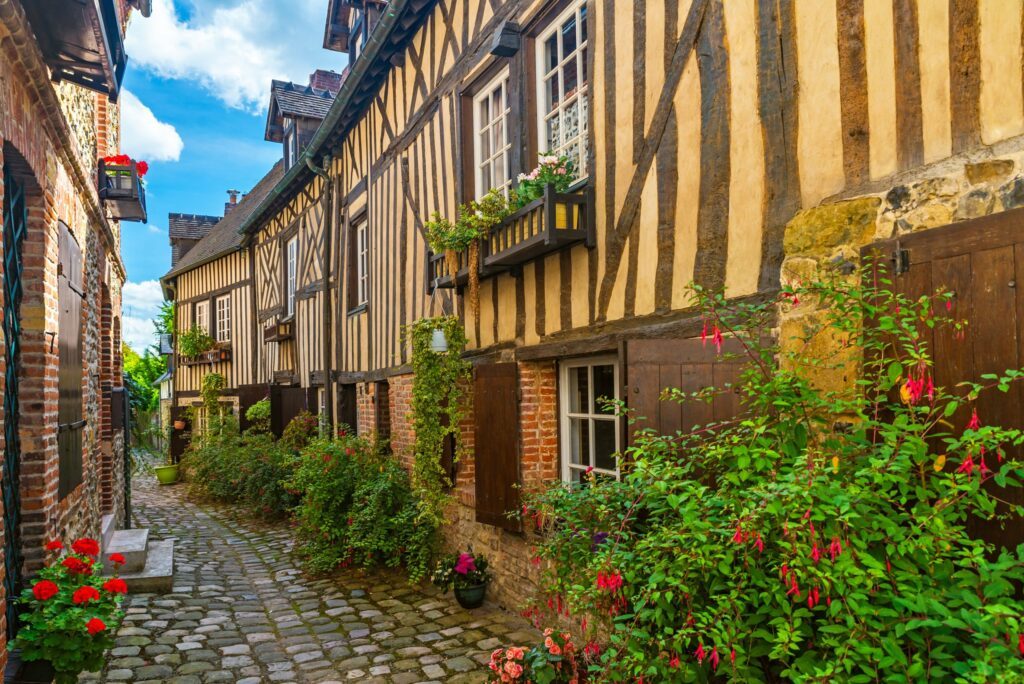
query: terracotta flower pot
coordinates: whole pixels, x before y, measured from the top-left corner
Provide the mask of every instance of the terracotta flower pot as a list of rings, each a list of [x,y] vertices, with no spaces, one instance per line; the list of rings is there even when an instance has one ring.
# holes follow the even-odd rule
[[[483,583],[466,587],[454,587],[454,594],[459,605],[466,609],[474,609],[479,607],[483,604],[486,592],[487,584]]]
[[[185,430],[187,426],[185,420],[175,420],[173,424],[174,429],[180,431]]]

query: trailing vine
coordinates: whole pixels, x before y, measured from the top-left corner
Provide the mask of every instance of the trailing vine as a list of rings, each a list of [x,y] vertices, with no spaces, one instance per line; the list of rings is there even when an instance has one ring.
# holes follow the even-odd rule
[[[413,487],[421,502],[421,515],[424,521],[439,527],[444,521],[444,510],[450,499],[447,491],[452,484],[441,463],[445,439],[451,435],[456,445],[456,455],[460,452],[459,427],[465,412],[463,402],[463,383],[468,380],[470,364],[461,357],[467,342],[464,331],[458,319],[450,316],[420,319],[410,327],[413,372],[412,415],[415,434],[413,479]],[[439,353],[431,350],[431,339],[436,328],[444,332],[448,347],[447,351]]]

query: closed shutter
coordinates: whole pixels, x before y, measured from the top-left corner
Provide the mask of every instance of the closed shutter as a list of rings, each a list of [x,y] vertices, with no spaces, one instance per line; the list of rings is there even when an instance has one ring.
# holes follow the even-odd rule
[[[58,384],[59,395],[58,418],[59,475],[58,494],[61,500],[82,483],[82,460],[83,434],[85,423],[83,407],[82,306],[83,294],[81,249],[66,225],[60,222],[58,245],[58,296],[59,318],[58,337],[60,366]]]
[[[520,528],[518,519],[509,519],[506,514],[519,509],[519,454],[520,438],[518,414],[518,371],[516,363],[478,365],[475,370],[474,391],[475,439],[474,447],[475,459],[476,521],[517,532]]]
[[[630,340],[625,343],[625,402],[637,422],[629,428],[630,444],[634,439],[634,431],[649,427],[664,435],[690,432],[694,427],[727,420],[737,415],[741,409],[738,394],[725,386],[736,383],[747,360],[743,355],[743,345],[734,339],[726,339],[720,355],[710,340],[706,344],[699,339],[659,339],[655,340]],[[663,389],[676,387],[685,393],[692,393],[709,387],[721,389],[712,402],[660,400]]]

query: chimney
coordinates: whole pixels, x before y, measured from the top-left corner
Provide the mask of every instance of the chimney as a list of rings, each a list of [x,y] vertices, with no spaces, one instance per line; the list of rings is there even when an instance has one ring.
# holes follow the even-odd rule
[[[336,95],[341,86],[342,80],[342,75],[336,72],[328,70],[317,69],[310,76],[309,84],[313,89],[329,91],[332,95]]]
[[[225,203],[224,215],[227,216],[230,211],[234,209],[237,205],[238,199],[240,192],[239,190],[229,189],[227,192],[229,196],[229,201]]]

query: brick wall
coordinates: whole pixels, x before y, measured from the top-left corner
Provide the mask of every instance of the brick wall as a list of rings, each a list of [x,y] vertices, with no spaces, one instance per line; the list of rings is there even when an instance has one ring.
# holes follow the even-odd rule
[[[475,461],[473,453],[475,434],[472,392],[466,391],[466,416],[461,425],[462,451],[458,462],[454,493],[455,502],[447,512],[450,524],[443,530],[443,546],[450,551],[471,549],[488,557],[495,577],[489,589],[489,598],[511,610],[519,610],[534,595],[540,574],[530,561],[535,555],[529,530],[522,534],[508,532],[493,526],[476,522],[475,505]],[[521,483],[527,490],[557,478],[559,469],[558,450],[557,377],[554,362],[519,363],[521,451]],[[413,378],[412,374],[391,377],[389,388],[390,415],[392,424],[391,441],[394,454],[408,470],[412,467],[415,435],[411,423],[411,403]]]

